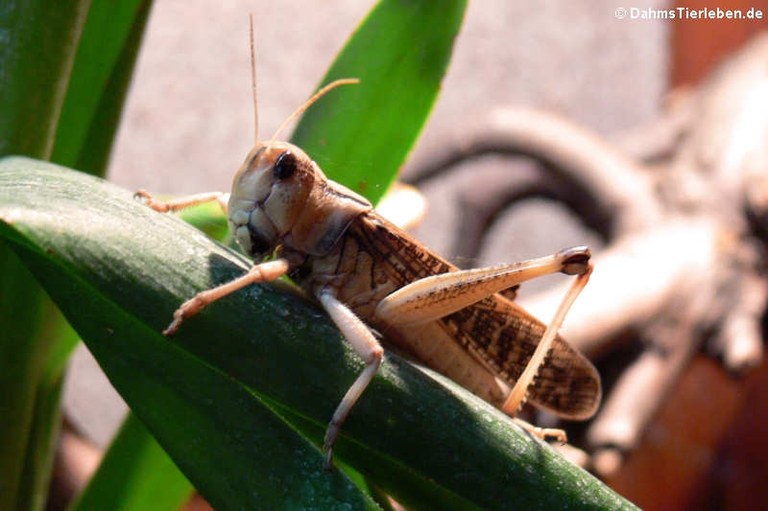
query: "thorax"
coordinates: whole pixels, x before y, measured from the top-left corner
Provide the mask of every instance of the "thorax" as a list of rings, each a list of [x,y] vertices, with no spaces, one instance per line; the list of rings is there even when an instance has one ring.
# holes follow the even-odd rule
[[[324,287],[329,286],[335,290],[337,297],[365,321],[375,327],[379,326],[373,313],[377,304],[395,290],[419,279],[454,269],[451,265],[435,254],[416,242],[405,232],[372,211],[362,215],[352,223],[330,253],[324,256],[308,256],[300,266],[291,275],[297,283],[314,296]]]

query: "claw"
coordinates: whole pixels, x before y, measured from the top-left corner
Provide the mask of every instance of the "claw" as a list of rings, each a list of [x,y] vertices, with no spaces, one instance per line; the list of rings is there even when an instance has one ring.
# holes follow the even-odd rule
[[[588,271],[591,257],[591,252],[588,247],[582,246],[562,250],[559,254],[563,259],[561,273],[568,275],[582,275]]]
[[[148,191],[141,189],[134,193],[133,198],[136,200],[141,200],[145,205],[158,212],[164,213],[169,211],[169,207],[167,203],[155,199]]]
[[[324,469],[327,471],[331,471],[333,468],[333,451],[332,447],[323,447],[326,452],[324,465]]]

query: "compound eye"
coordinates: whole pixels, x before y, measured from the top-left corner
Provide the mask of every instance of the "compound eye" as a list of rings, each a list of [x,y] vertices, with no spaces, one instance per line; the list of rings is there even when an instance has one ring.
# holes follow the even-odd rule
[[[289,151],[284,151],[277,159],[273,168],[273,176],[279,180],[289,179],[297,170],[297,158]]]

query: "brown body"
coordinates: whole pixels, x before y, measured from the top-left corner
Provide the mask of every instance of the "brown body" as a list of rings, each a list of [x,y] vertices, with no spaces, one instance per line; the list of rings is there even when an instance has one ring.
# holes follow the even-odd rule
[[[513,293],[495,294],[448,316],[425,324],[400,327],[380,321],[374,313],[379,302],[399,288],[423,278],[458,269],[416,241],[408,234],[370,210],[353,221],[330,254],[323,256],[309,256],[290,275],[311,294],[315,295],[321,287],[330,285],[337,289],[337,297],[366,323],[380,332],[385,338],[426,365],[450,378],[488,402],[499,407],[526,366],[545,330],[545,326],[512,301]],[[582,419],[591,416],[599,404],[601,394],[599,376],[590,362],[558,337],[533,386],[528,391],[528,397],[532,402],[565,418]]]

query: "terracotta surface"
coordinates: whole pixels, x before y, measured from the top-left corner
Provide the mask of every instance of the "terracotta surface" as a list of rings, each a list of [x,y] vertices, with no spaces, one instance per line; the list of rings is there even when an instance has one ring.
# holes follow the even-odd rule
[[[746,12],[752,9],[759,9],[764,14],[762,19],[725,21],[714,19],[684,19],[677,22],[671,33],[671,51],[670,82],[672,86],[682,86],[697,83],[718,63],[732,51],[740,46],[759,30],[764,30],[768,23],[768,0],[730,0],[726,2],[714,2],[705,6],[713,8],[719,5],[724,8],[739,9]],[[703,7],[702,3],[695,0],[677,0],[673,6],[694,9]]]

